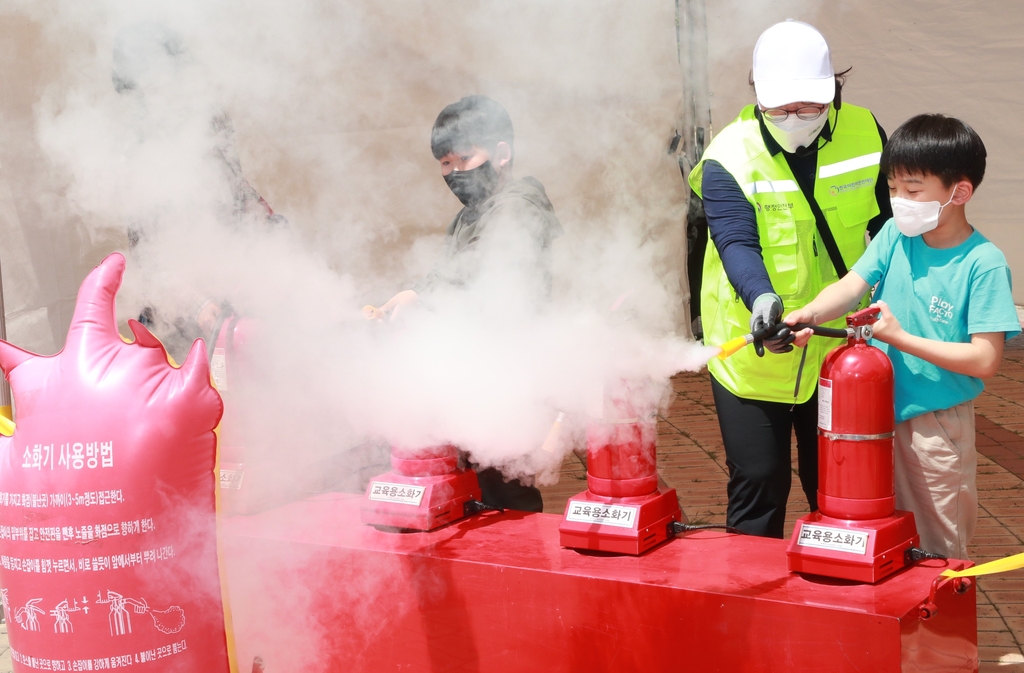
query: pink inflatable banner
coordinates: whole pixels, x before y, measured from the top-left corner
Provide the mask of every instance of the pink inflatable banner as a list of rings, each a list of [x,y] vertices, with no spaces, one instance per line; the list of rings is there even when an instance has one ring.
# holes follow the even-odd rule
[[[0,437],[0,589],[15,671],[94,671],[129,667],[141,671],[215,673],[233,670],[217,547],[217,426],[224,409],[212,384],[202,341],[195,344],[181,368],[171,365],[160,342],[139,323],[128,321],[135,340],[128,344],[118,333],[113,302],[125,268],[125,257],[115,253],[107,257],[82,283],[64,350],[54,356],[37,356],[0,341],[0,363],[12,386],[16,421],[12,437]]]

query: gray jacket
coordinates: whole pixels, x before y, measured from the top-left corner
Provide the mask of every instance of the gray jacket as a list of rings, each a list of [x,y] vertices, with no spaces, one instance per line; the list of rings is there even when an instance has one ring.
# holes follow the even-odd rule
[[[441,283],[464,286],[476,283],[498,283],[497,287],[507,291],[525,291],[539,299],[547,299],[551,290],[551,243],[564,232],[542,185],[533,177],[511,180],[504,188],[473,208],[464,207],[448,226],[445,250],[433,271],[413,288],[419,293],[432,291]]]

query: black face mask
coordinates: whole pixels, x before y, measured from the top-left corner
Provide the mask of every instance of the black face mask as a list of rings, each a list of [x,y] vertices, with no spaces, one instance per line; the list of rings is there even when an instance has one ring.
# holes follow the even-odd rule
[[[499,175],[489,160],[485,162],[476,168],[462,171],[453,171],[444,177],[445,181],[451,190],[465,206],[473,207],[484,201],[494,192],[499,180]]]

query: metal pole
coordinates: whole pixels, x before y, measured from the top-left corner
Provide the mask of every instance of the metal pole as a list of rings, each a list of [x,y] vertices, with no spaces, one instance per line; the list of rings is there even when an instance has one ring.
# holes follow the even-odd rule
[[[676,0],[677,55],[681,70],[683,93],[683,105],[676,136],[670,148],[670,154],[677,154],[677,160],[684,182],[701,157],[712,135],[710,101],[711,94],[708,83],[707,26],[704,0]],[[683,306],[688,321],[685,327],[687,336],[694,336],[697,328],[696,318],[699,314],[700,272],[703,254],[707,239],[707,228],[702,203],[699,199],[692,198],[687,188],[686,249],[684,272],[687,278]]]
[[[0,339],[6,341],[7,337],[6,332],[6,322],[5,309],[3,297],[2,264],[0,267]],[[0,407],[10,408],[11,404],[11,397],[10,386],[5,376],[0,381]]]
[[[681,167],[686,174],[699,160],[712,136],[708,69],[707,30],[705,0],[676,0],[678,56],[682,71],[684,94],[684,106],[680,132],[682,139]]]

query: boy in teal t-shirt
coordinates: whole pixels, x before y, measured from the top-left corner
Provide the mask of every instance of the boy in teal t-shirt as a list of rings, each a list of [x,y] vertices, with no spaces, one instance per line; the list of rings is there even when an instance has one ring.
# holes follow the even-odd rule
[[[975,131],[958,119],[932,114],[913,117],[896,130],[882,154],[881,169],[888,177],[894,216],[873,240],[864,254],[845,277],[820,293],[809,305],[785,317],[788,324],[825,322],[853,310],[871,287],[882,319],[874,325],[874,339],[892,361],[895,379],[895,469],[897,509],[913,511],[924,549],[953,558],[965,558],[977,517],[976,460],[973,399],[984,389],[983,380],[995,374],[1001,361],[1004,342],[1021,331],[1012,297],[1010,273],[1003,254],[967,221],[964,208],[984,176],[986,149]],[[810,329],[795,333],[795,344],[803,346],[811,336]]]

